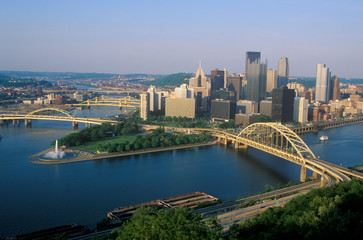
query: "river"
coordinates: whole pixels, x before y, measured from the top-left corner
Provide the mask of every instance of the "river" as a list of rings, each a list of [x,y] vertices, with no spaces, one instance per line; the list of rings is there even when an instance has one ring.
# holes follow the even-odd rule
[[[107,212],[117,207],[198,191],[204,192],[226,200],[263,192],[265,184],[274,185],[299,180],[300,166],[251,148],[246,152],[218,146],[195,148],[119,158],[59,165],[38,165],[27,162],[27,158],[49,147],[51,141],[72,132],[71,123],[47,121],[33,121],[32,128],[5,126],[0,128],[0,132],[3,136],[0,146],[0,238],[70,223],[86,224],[92,226],[106,216]],[[301,136],[314,153],[322,159],[343,166],[351,166],[363,163],[361,154],[363,123],[323,131],[318,134],[308,133]],[[84,116],[115,115],[114,111],[107,109],[74,110],[73,115]],[[317,138],[322,134],[329,135],[329,141],[322,143]]]

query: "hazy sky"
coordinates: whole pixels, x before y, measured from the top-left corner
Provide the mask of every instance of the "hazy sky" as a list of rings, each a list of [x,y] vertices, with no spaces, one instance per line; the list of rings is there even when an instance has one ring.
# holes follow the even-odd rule
[[[0,0],[0,70],[53,71],[166,74],[180,72],[196,72],[201,59],[204,72],[208,73],[215,68],[222,69],[226,67],[230,73],[239,73],[244,71],[246,51],[260,51],[263,60],[267,59],[269,68],[277,69],[277,60],[284,55],[290,59],[290,75],[305,76],[316,76],[316,63],[326,63],[332,73],[342,77],[363,77],[363,0],[274,0],[247,1],[179,0],[143,0],[117,0]]]

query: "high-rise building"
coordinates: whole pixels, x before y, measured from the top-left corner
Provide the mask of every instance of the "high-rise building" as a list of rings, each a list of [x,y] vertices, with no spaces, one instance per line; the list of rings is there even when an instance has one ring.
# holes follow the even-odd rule
[[[194,119],[195,117],[195,99],[193,98],[166,98],[165,103],[165,116],[175,117],[179,117],[180,116]]]
[[[223,100],[212,100],[211,103],[211,117],[213,121],[218,120],[226,121],[234,119],[235,115],[235,104],[237,104],[233,101]]]
[[[204,112],[208,110],[208,104],[210,93],[210,83],[204,73],[202,69],[200,64],[196,74],[195,77],[190,78],[189,81],[189,88],[195,89],[194,90],[196,101],[196,107],[198,112],[204,111]]]
[[[156,91],[156,90],[155,86],[152,86],[152,85],[148,88],[147,93],[149,96],[149,110],[150,112],[159,111],[163,110],[165,107],[165,92],[160,91]]]
[[[267,69],[267,79],[266,92],[270,92],[275,88],[277,88],[277,71],[272,69]]]
[[[149,96],[149,111],[151,111],[152,112],[157,110],[158,108],[158,102],[157,97],[156,90],[155,86],[150,86],[147,91],[147,92]]]
[[[221,99],[226,100],[235,101],[236,98],[235,95],[236,94],[235,91],[230,91],[227,89],[221,89],[219,90],[212,90],[211,93],[211,100]]]
[[[179,86],[181,87],[176,87],[174,93],[175,97],[178,98],[194,98],[194,89],[189,89],[187,84],[183,84],[181,85]]]
[[[246,95],[247,94],[246,98],[247,100],[251,100],[259,103],[261,100],[265,98],[266,92],[267,65],[267,60],[266,63],[261,63],[260,60],[260,52],[246,52],[246,69],[247,91]]]
[[[242,99],[242,83],[243,77],[241,76],[233,75],[228,77],[227,78],[227,89],[230,91],[234,91],[235,93],[235,97],[236,97],[235,101]]]
[[[334,86],[333,91],[332,100],[340,100],[340,82],[337,76],[333,76],[332,79],[333,81],[331,82],[335,85],[332,86]]]
[[[328,102],[330,97],[330,75],[329,68],[324,64],[317,64],[316,84],[316,88],[315,99],[316,102]]]
[[[42,94],[42,87],[41,86],[37,86],[37,96],[41,96]]]
[[[296,97],[294,100],[294,108],[293,121],[304,123],[307,121],[308,117],[308,100],[304,98],[300,97]]]
[[[270,100],[262,100],[260,103],[260,114],[261,114],[271,117],[272,115],[272,101]]]
[[[277,88],[272,91],[272,115],[271,117],[272,121],[281,122],[286,122],[293,121],[293,109],[294,105],[295,91],[286,87],[279,87],[281,88]]]
[[[227,82],[227,78],[229,75],[229,73],[227,69],[225,67],[224,70],[224,88],[227,88],[227,84],[226,86]]]
[[[216,69],[211,71],[211,90],[221,90],[219,89],[224,88],[224,71]]]
[[[238,100],[236,104],[236,113],[239,114],[247,114],[258,113],[258,104],[256,102],[247,100]]]
[[[278,62],[278,66],[277,83],[277,88],[279,88],[282,86],[287,86],[289,75],[289,62],[288,58],[284,57],[281,57]]]
[[[147,93],[140,93],[140,118],[144,119],[142,120],[147,120],[147,119],[149,115],[149,94]]]

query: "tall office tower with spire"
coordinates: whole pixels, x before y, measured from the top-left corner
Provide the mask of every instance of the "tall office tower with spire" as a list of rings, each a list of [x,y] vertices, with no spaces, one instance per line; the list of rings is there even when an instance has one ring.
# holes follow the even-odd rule
[[[247,88],[246,99],[254,101],[258,103],[265,98],[266,90],[267,66],[267,62],[262,64],[260,60],[261,52],[246,52],[246,64],[245,68],[246,72]]]
[[[332,100],[340,100],[340,82],[337,76],[334,75],[332,78],[332,83],[334,87],[333,88]]]
[[[189,79],[189,88],[194,89],[194,92],[196,100],[196,105],[197,111],[201,112],[202,111],[204,112],[208,110],[208,105],[210,93],[210,85],[209,78],[206,77],[201,67],[201,62],[197,71],[196,76]]]
[[[325,103],[329,101],[330,95],[330,75],[329,68],[324,64],[317,64],[316,82],[316,86],[315,101],[318,102],[323,102]]]
[[[278,62],[277,87],[278,88],[280,88],[282,86],[287,86],[289,75],[289,62],[288,58],[285,57],[281,57]]]

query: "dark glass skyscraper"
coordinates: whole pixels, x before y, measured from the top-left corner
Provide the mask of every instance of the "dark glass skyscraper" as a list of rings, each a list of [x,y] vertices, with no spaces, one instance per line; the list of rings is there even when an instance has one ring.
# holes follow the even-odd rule
[[[286,122],[293,121],[293,110],[294,104],[295,92],[293,89],[289,89],[286,87],[283,87],[279,88],[273,89],[272,94],[272,115],[271,117],[272,121],[281,122]]]
[[[221,90],[219,89],[224,88],[224,71],[216,69],[211,71],[211,90]]]
[[[267,73],[267,63],[261,63],[260,58],[261,52],[246,52],[246,70],[247,90],[247,94],[246,99],[254,101],[258,103],[265,98],[266,91]]]

